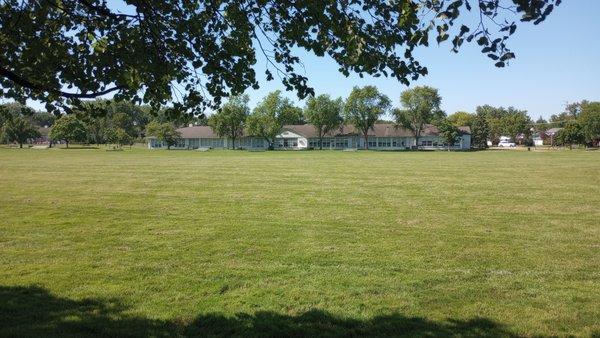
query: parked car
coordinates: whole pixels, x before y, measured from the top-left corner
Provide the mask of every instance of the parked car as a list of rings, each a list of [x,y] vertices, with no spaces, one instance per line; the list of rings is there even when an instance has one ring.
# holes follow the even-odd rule
[[[508,141],[510,140],[503,140],[498,143],[498,147],[516,147],[516,144],[513,142]]]

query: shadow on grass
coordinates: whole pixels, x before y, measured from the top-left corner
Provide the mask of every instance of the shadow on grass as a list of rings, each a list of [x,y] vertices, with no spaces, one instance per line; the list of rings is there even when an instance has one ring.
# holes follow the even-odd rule
[[[201,315],[190,321],[163,321],[134,316],[126,313],[127,308],[115,300],[73,300],[54,296],[45,289],[33,286],[27,287],[12,287],[0,286],[0,336],[141,336],[222,336],[259,337],[372,336],[420,336],[503,337],[514,336],[501,325],[488,319],[476,318],[469,320],[452,320],[437,322],[422,318],[408,317],[398,314],[376,317],[366,320],[340,318],[321,310],[313,310],[296,316],[284,315],[272,312],[259,312],[252,314],[239,314],[228,317],[218,314],[207,314]]]

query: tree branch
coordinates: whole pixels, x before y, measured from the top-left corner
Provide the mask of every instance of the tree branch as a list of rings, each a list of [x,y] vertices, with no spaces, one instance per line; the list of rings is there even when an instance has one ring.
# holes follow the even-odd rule
[[[0,66],[0,76],[8,79],[18,85],[23,87],[38,91],[42,91],[57,94],[66,98],[74,98],[79,99],[94,98],[110,93],[114,91],[120,90],[125,88],[125,86],[117,86],[100,91],[96,92],[86,93],[71,93],[45,87],[41,85],[37,84],[10,71]]]

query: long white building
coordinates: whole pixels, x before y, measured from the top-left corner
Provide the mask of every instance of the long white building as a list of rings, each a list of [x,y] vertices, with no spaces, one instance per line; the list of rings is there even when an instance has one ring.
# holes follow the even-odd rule
[[[368,148],[379,150],[402,150],[414,148],[416,144],[415,138],[410,130],[390,124],[376,124],[373,129],[368,132]],[[208,126],[192,126],[178,129],[181,135],[181,140],[171,148],[182,149],[215,148],[232,148],[232,140],[219,136]],[[276,137],[275,149],[319,149],[319,138],[314,125],[306,124],[304,125],[287,125],[282,128],[282,132]],[[322,141],[323,149],[366,149],[364,137],[354,127],[347,125],[326,135]],[[432,125],[426,125],[419,139],[419,146],[423,149],[442,149],[447,147],[437,128]],[[235,141],[235,147],[245,149],[268,149],[268,142],[263,138],[248,135],[244,135]],[[460,127],[461,135],[458,141],[451,148],[458,150],[468,150],[471,146],[470,127]],[[165,148],[167,147],[154,137],[148,137],[148,148]]]

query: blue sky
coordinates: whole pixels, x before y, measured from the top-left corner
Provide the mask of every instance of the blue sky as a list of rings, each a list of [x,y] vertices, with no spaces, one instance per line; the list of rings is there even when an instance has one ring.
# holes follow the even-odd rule
[[[447,43],[441,45],[433,44],[419,51],[419,60],[429,68],[429,75],[410,85],[428,85],[439,89],[442,99],[442,108],[449,114],[459,110],[474,111],[477,105],[511,106],[527,110],[533,120],[540,116],[548,117],[563,110],[565,103],[583,100],[600,100],[600,21],[597,16],[600,11],[600,0],[566,0],[542,23],[536,26],[530,23],[521,23],[508,45],[516,53],[516,57],[507,68],[496,68],[491,60],[481,53],[476,45],[464,45],[459,54],[450,53],[451,44]],[[317,93],[327,93],[333,96],[347,97],[353,86],[375,85],[392,100],[394,105],[399,105],[399,95],[407,87],[393,79],[351,76],[347,78],[338,72],[335,62],[326,58],[320,58],[307,54],[301,54],[309,81]],[[260,90],[248,91],[252,106],[270,91],[284,88],[278,80],[267,82],[262,80]],[[258,76],[264,71],[263,60],[259,59],[257,70]],[[294,92],[286,92],[289,98],[298,101]]]

